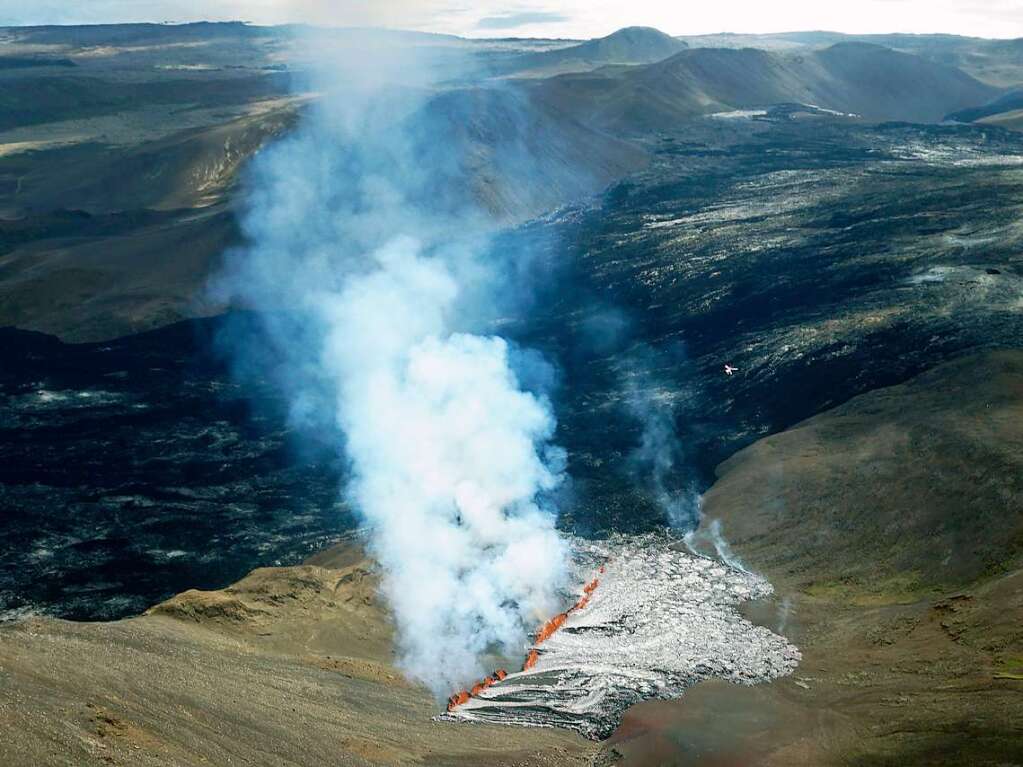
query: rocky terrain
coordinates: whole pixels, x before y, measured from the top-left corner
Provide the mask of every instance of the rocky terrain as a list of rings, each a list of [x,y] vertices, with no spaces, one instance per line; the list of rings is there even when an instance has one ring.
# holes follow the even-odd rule
[[[623,415],[630,385],[673,413],[685,447],[685,464],[705,486],[713,479],[713,467],[742,446],[870,390],[898,382],[972,349],[1016,346],[1020,337],[1019,228],[1021,145],[1015,134],[978,129],[893,126],[865,129],[822,125],[766,116],[752,120],[753,127],[708,121],[706,131],[664,143],[649,172],[612,190],[601,204],[538,226],[532,241],[550,250],[552,285],[572,284],[572,291],[552,290],[537,297],[544,309],[521,334],[563,365],[565,395],[558,409],[577,493],[601,499],[584,505],[587,522],[621,530],[661,516],[664,510],[635,494],[629,455],[640,436]],[[725,363],[738,367],[742,375],[725,376]]]
[[[608,737],[621,722],[622,713],[643,700],[680,698],[689,689],[708,680],[723,679],[738,685],[755,686],[792,673],[799,664],[800,651],[780,636],[739,616],[737,608],[749,600],[769,597],[772,588],[766,580],[742,569],[688,552],[674,538],[652,535],[633,537],[616,535],[603,542],[573,541],[577,560],[578,600],[552,634],[533,647],[521,671],[513,671],[444,714],[451,720],[568,728],[596,740]]]
[[[681,137],[659,143],[649,170],[616,187],[593,206],[571,209],[501,235],[493,247],[521,254],[539,285],[527,323],[496,306],[493,326],[548,355],[560,368],[561,384],[553,393],[573,483],[571,502],[563,504],[562,525],[578,534],[648,530],[663,524],[665,511],[629,458],[641,436],[627,401],[637,390],[674,418],[683,444],[674,486],[709,486],[716,465],[750,443],[868,391],[899,382],[971,350],[1015,346],[1020,338],[1020,209],[1023,204],[1023,145],[1016,134],[973,127],[849,126],[779,113],[759,118],[705,119]],[[352,524],[335,497],[343,471],[331,447],[335,434],[301,433],[287,426],[286,407],[272,387],[274,359],[238,378],[218,354],[216,339],[232,344],[244,330],[220,319],[171,327],[116,341],[78,345],[18,330],[4,332],[1,412],[5,431],[0,519],[12,544],[0,556],[4,609],[38,609],[74,617],[123,617],[188,585],[219,586],[261,563],[293,563]],[[742,375],[724,376],[725,362],[738,366]],[[54,504],[74,511],[54,518]]]
[[[311,67],[318,56],[384,49],[417,51],[418,70],[433,72],[428,84],[412,79],[400,87],[434,89],[413,99],[422,131],[415,152],[442,159],[453,168],[450,187],[464,189],[499,221],[510,225],[587,198],[648,165],[662,133],[676,135],[704,115],[800,104],[817,117],[876,120],[940,121],[946,116],[1003,98],[1002,86],[979,80],[950,61],[864,42],[838,39],[797,51],[694,47],[654,29],[629,28],[595,41],[469,41],[451,36],[221,24],[143,25],[0,29],[0,323],[51,333],[75,342],[103,340],[225,310],[224,304],[202,290],[227,249],[241,242],[235,216],[243,167],[263,146],[293,131],[320,92]]]
[[[111,619],[133,615],[187,587],[223,585],[244,575],[255,564],[294,564],[328,544],[353,523],[349,511],[337,500],[341,469],[334,446],[288,431],[280,394],[255,378],[242,385],[210,349],[215,344],[213,323],[179,326],[106,344],[71,346],[40,334],[9,330],[0,331],[4,362],[0,375],[0,514],[0,620],[38,611],[78,619]]]
[[[144,25],[0,29],[0,323],[49,332],[74,341],[103,340],[225,310],[203,291],[226,249],[241,243],[235,216],[244,166],[263,146],[292,132],[319,93],[310,71],[316,57],[410,47],[439,90],[423,107],[421,152],[438,152],[437,134],[446,136],[445,150],[464,164],[458,177],[495,216],[511,223],[593,193],[646,163],[644,149],[603,134],[557,110],[538,111],[521,93],[477,85],[504,61],[545,52],[551,43],[473,43],[449,36],[295,28],[257,28],[240,24]]]
[[[512,765],[589,764],[598,747],[570,733],[498,726],[467,727],[434,721],[438,705],[426,691],[410,686],[391,662],[391,627],[376,594],[377,582],[371,566],[349,545],[318,556],[305,566],[258,570],[223,592],[186,592],[137,618],[110,623],[80,623],[35,619],[0,628],[0,759],[5,765],[175,765],[218,764],[467,765],[475,764]]]
[[[1018,489],[1023,357],[1014,351],[964,357],[898,386],[877,390],[751,446],[724,464],[706,498],[706,519],[722,521],[741,557],[778,584],[774,597],[745,607],[749,618],[798,643],[803,657],[793,676],[753,688],[711,681],[690,688],[679,701],[648,702],[632,708],[610,740],[599,746],[555,730],[436,721],[439,703],[407,683],[390,662],[391,628],[377,600],[373,567],[349,541],[296,567],[261,569],[221,592],[187,591],[136,618],[112,623],[74,623],[36,618],[0,627],[0,757],[10,764],[189,764],[243,759],[256,764],[302,764],[326,758],[345,764],[594,764],[777,765],[1014,764],[1022,758],[1019,720],[1023,648],[1019,534],[1023,518]],[[975,534],[969,527],[978,518],[1001,528],[1001,535]],[[917,537],[920,529],[937,530],[933,543]],[[946,515],[935,521],[935,498]]]
[[[445,36],[203,24],[0,29],[0,718],[0,764],[642,764],[1005,765],[1023,763],[1023,619],[1021,467],[1023,438],[1023,148],[1018,41],[815,33],[678,39],[637,27],[594,41],[471,41]],[[469,331],[495,331],[554,362],[549,388],[572,481],[559,500],[562,530],[600,542],[662,530],[680,506],[704,525],[690,543],[707,556],[729,553],[714,536],[722,530],[735,551],[727,567],[675,548],[631,552],[637,569],[568,620],[529,673],[495,686],[461,718],[564,726],[609,740],[598,745],[567,731],[433,720],[443,707],[393,666],[391,622],[376,597],[376,571],[348,536],[357,523],[338,493],[347,475],[338,433],[296,426],[278,389],[280,361],[269,350],[245,370],[226,362],[225,347],[253,339],[260,322],[204,290],[225,252],[240,242],[237,214],[249,161],[267,144],[292,134],[319,97],[309,67],[324,48],[422,47],[440,81],[409,83],[416,156],[453,152],[448,185],[501,223],[489,246],[509,265],[508,285],[531,284]],[[635,457],[651,421],[674,430],[668,472]]]
[[[720,688],[693,698],[692,705],[728,706],[727,700],[777,715],[776,725],[743,764],[786,764],[800,759],[814,764],[1015,764],[1023,760],[1023,735],[1018,714],[1023,708],[1023,546],[1023,497],[1019,488],[1023,391],[1023,355],[1017,349],[961,358],[900,385],[871,392],[745,449],[721,465],[704,504],[708,520],[718,519],[743,560],[776,583],[777,595],[758,615],[801,646],[804,658],[795,677],[764,687],[744,703]],[[693,722],[683,701],[670,728]],[[727,746],[745,754],[755,740]]]

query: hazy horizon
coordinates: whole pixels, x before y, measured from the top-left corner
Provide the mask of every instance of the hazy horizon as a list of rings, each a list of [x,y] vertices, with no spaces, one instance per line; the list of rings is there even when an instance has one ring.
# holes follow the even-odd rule
[[[757,35],[804,31],[826,31],[852,35],[875,34],[943,34],[1001,39],[1023,38],[1023,3],[1011,0],[868,0],[855,5],[788,0],[767,4],[745,0],[721,0],[711,8],[690,9],[669,6],[658,0],[636,0],[624,9],[609,0],[560,0],[556,2],[512,3],[485,0],[470,7],[452,4],[449,0],[265,0],[93,0],[87,4],[63,0],[40,0],[28,7],[20,0],[0,0],[0,26],[155,22],[243,21],[259,25],[302,23],[324,26],[368,26],[451,34],[473,38],[487,37],[596,38],[628,26],[651,26],[676,36],[719,34]]]

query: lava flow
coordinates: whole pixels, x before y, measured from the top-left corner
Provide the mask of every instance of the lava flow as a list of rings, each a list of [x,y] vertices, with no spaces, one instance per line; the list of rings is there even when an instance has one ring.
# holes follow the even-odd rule
[[[616,535],[601,541],[573,540],[575,579],[599,577],[580,590],[574,608],[544,624],[536,634],[522,670],[474,696],[467,694],[437,718],[454,721],[568,728],[596,741],[608,737],[619,724],[626,709],[644,700],[677,698],[699,681],[715,678],[747,686],[791,674],[801,659],[799,649],[768,629],[751,623],[739,613],[739,605],[773,593],[766,579],[720,562],[687,553],[672,536],[649,534],[645,536]],[[593,562],[607,561],[613,555],[615,567],[606,574],[592,573]]]
[[[508,675],[507,671],[502,669],[498,669],[490,676],[485,677],[482,681],[476,684],[469,690],[463,690],[449,697],[448,702],[447,710],[450,711],[466,702],[472,697],[477,696],[484,690],[499,681],[505,679]]]
[[[522,666],[522,671],[527,671],[537,664],[540,655],[535,647],[550,638],[566,621],[570,613],[585,608],[589,601],[591,595],[599,584],[599,578],[595,578],[584,586],[582,596],[570,609],[555,616],[538,629],[533,646],[530,650]],[[469,690],[463,690],[449,697],[448,701],[447,710],[451,711],[467,702],[498,681],[504,680],[507,676],[507,672],[499,669],[491,676],[486,677]],[[603,573],[605,569],[603,565],[599,568],[599,573]]]

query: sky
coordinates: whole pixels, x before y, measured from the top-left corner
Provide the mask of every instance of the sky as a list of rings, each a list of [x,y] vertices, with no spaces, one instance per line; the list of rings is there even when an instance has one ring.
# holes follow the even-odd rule
[[[859,34],[891,32],[942,33],[1005,38],[1023,37],[1023,0],[712,0],[539,0],[523,2],[500,0],[267,0],[0,0],[0,25],[149,21],[242,20],[260,24],[303,22],[334,26],[382,26],[458,34],[473,37],[519,36],[588,38],[605,35],[619,28],[634,25],[653,26],[676,36],[721,32],[754,33],[806,30],[825,30]]]

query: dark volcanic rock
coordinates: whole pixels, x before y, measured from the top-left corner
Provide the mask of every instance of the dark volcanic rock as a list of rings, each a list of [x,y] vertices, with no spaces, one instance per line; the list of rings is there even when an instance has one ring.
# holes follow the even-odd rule
[[[1020,346],[1023,339],[1023,139],[1007,131],[969,127],[931,128],[895,125],[870,128],[785,113],[752,121],[707,119],[657,144],[653,167],[613,189],[593,208],[566,210],[498,238],[493,247],[520,254],[531,283],[539,283],[531,308],[497,307],[492,328],[544,353],[561,367],[560,386],[552,393],[573,481],[562,499],[562,526],[577,533],[638,532],[665,524],[664,508],[643,468],[630,458],[641,437],[628,403],[637,393],[671,416],[681,439],[669,491],[709,487],[715,465],[752,442],[878,387],[900,383],[946,360],[983,348]],[[289,431],[285,405],[269,382],[273,364],[239,384],[208,351],[216,320],[180,325],[106,344],[66,345],[49,336],[7,330],[0,338],[5,365],[0,374],[0,607],[36,606],[69,617],[126,615],[184,588],[221,586],[259,564],[294,561],[352,523],[337,499],[343,475],[337,435]],[[740,369],[733,377],[722,372],[726,362]]]
[[[666,141],[652,171],[612,190],[595,209],[568,212],[552,223],[551,270],[558,275],[523,338],[544,348],[565,367],[559,417],[579,497],[599,499],[586,507],[597,526],[633,528],[660,512],[633,490],[628,454],[638,441],[638,430],[625,419],[623,393],[637,379],[652,398],[672,405],[689,461],[703,487],[710,483],[714,466],[741,447],[871,389],[900,382],[936,364],[978,348],[1017,347],[1023,343],[1023,226],[1023,141],[1007,131],[889,125],[870,129],[796,123],[688,131],[684,140]],[[740,369],[734,377],[723,374],[726,362]]]
[[[247,572],[255,564],[295,563],[351,526],[350,516],[338,503],[339,468],[335,452],[302,444],[286,429],[283,406],[271,390],[251,380],[243,391],[207,351],[214,322],[184,324],[106,344],[67,345],[45,335],[7,329],[0,332],[0,500],[0,613],[33,607],[71,618],[114,618],[136,613],[162,598],[192,586],[218,587]]]

